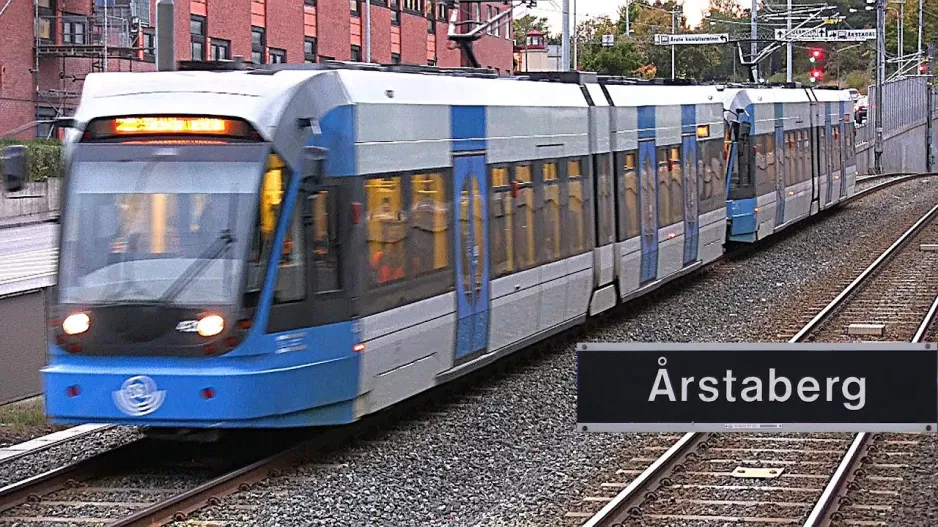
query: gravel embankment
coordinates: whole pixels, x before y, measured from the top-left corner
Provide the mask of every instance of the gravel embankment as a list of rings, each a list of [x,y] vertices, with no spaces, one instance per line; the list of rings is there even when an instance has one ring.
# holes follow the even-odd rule
[[[530,365],[479,386],[474,394],[466,394],[435,415],[409,420],[370,443],[361,443],[319,461],[331,465],[320,469],[310,464],[253,490],[237,494],[197,516],[201,519],[247,521],[254,525],[442,525],[491,526],[559,525],[568,506],[578,501],[584,489],[636,453],[653,438],[647,434],[623,435],[586,435],[575,431],[575,356],[572,345],[577,341],[774,341],[777,326],[803,317],[805,296],[818,281],[836,280],[841,269],[860,260],[871,261],[919,216],[935,204],[938,188],[930,179],[904,183],[850,205],[830,217],[785,236],[758,253],[735,262],[720,263],[659,298],[642,301],[626,309],[586,335],[556,339],[544,346],[546,352]],[[914,473],[925,490],[905,496],[916,519],[936,511],[934,449],[931,457],[916,457]],[[249,513],[245,505],[262,505]]]
[[[402,422],[396,429],[378,436],[378,442],[362,442],[319,461],[330,466],[308,465],[248,492],[239,493],[197,516],[205,519],[246,521],[253,525],[392,525],[541,526],[561,524],[564,513],[607,468],[619,466],[655,439],[653,435],[587,435],[575,432],[575,341],[714,341],[773,340],[777,325],[803,316],[805,296],[818,281],[835,280],[847,266],[865,258],[868,262],[935,202],[938,187],[929,179],[902,184],[848,206],[845,210],[782,238],[760,252],[736,262],[720,263],[659,298],[637,302],[587,334],[554,339],[541,347],[546,351],[528,365],[492,379],[433,413]],[[0,466],[0,487],[129,441],[139,435],[134,429],[120,428],[103,432]],[[920,520],[938,516],[936,484],[935,442],[929,436],[923,443],[931,450],[914,459],[906,482],[910,490],[902,494],[904,517],[894,525],[921,525]]]
[[[52,447],[46,450],[27,455],[18,459],[0,464],[0,488],[50,470],[84,459],[127,443],[141,436],[134,428],[124,427],[118,427],[96,432]]]

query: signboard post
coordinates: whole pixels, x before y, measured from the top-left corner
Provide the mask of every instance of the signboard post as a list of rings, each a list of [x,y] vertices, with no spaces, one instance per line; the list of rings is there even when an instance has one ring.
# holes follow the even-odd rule
[[[935,432],[938,427],[938,345],[933,343],[911,344],[902,343],[706,344],[646,343],[598,344],[578,344],[578,375],[577,428],[586,432]]]
[[[726,44],[729,40],[729,36],[727,32],[720,34],[655,34],[654,39],[655,45],[696,45],[719,44]]]

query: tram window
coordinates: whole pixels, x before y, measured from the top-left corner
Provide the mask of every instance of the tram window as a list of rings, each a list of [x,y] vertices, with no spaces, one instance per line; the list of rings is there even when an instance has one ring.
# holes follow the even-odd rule
[[[318,293],[338,290],[342,288],[340,277],[338,236],[336,222],[336,202],[335,195],[328,190],[324,190],[316,194],[308,196],[307,201],[308,211],[311,217],[310,235],[307,239],[310,246],[308,252],[311,256],[311,264],[313,268],[313,290]]]
[[[684,196],[683,191],[682,169],[681,160],[682,147],[679,145],[670,147],[669,165],[668,166],[670,173],[670,215],[669,224],[675,224],[683,221],[684,206],[683,201]]]
[[[294,207],[290,225],[285,236],[281,256],[278,267],[277,284],[274,295],[274,303],[279,304],[297,301],[305,298],[306,284],[305,249],[303,245],[303,221],[302,206]]]
[[[436,173],[418,173],[411,176],[411,212],[410,217],[413,255],[412,259],[414,272],[416,276],[449,268],[450,244],[450,235],[449,228],[450,222],[446,187],[442,173]]]
[[[577,254],[582,253],[585,249],[584,208],[584,196],[582,168],[580,160],[572,160],[567,162],[567,167],[569,191],[569,201],[568,210],[570,214],[567,240],[569,240],[568,244],[571,254]]]
[[[671,224],[670,197],[670,188],[669,186],[670,172],[668,168],[668,156],[669,152],[667,147],[659,147],[657,150],[657,185],[658,227],[660,228]]]
[[[251,295],[246,301],[248,305],[252,305],[256,300],[253,294],[259,292],[265,280],[268,264],[273,245],[276,224],[280,213],[284,191],[289,181],[289,173],[285,173],[285,166],[281,158],[275,154],[271,154],[268,159],[268,168],[263,178],[258,212],[256,218],[255,234],[252,240],[247,270],[248,276],[246,292]]]
[[[491,253],[493,278],[503,276],[514,271],[513,209],[513,202],[510,190],[510,178],[509,169],[504,167],[493,167],[491,171],[492,187],[491,218],[492,246]]]
[[[379,286],[405,279],[406,245],[406,222],[403,212],[404,208],[401,176],[368,179],[366,183],[367,207],[367,233],[370,270],[372,275],[371,283]]]
[[[615,218],[613,193],[614,195],[613,166],[614,160],[612,154],[601,154],[594,157],[596,178],[595,184],[596,194],[596,208],[598,212],[595,220],[597,228],[597,241],[600,246],[615,242]],[[584,196],[584,210],[590,210],[585,203],[589,201],[589,196]],[[578,163],[577,169],[582,169],[582,165]]]
[[[634,151],[624,154],[623,165],[624,195],[624,239],[629,239],[638,236],[640,232],[640,226],[639,219],[640,215],[639,198],[639,176],[636,169],[637,155]]]
[[[544,230],[542,235],[544,251],[544,263],[559,259],[562,255],[561,250],[561,215],[560,186],[558,180],[557,166],[556,162],[543,163],[544,195],[542,223]]]
[[[514,170],[514,179],[520,184],[514,218],[515,247],[517,247],[516,260],[517,271],[533,267],[536,263],[534,190],[531,184],[531,165],[515,165]]]
[[[776,181],[776,172],[777,168],[776,165],[775,136],[773,132],[765,136],[765,153],[766,175],[766,182],[772,184]]]
[[[698,189],[698,197],[700,204],[700,213],[710,212],[710,202],[714,194],[714,174],[711,166],[710,151],[714,141],[705,141],[699,143],[697,153],[698,166],[697,171]]]

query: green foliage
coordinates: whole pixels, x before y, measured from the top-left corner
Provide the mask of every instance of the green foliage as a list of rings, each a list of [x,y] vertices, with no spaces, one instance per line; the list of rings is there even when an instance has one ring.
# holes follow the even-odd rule
[[[22,145],[26,146],[28,181],[40,182],[52,178],[61,177],[64,169],[62,146],[59,141],[43,139],[21,140],[6,139],[0,141],[0,148],[10,145]]]

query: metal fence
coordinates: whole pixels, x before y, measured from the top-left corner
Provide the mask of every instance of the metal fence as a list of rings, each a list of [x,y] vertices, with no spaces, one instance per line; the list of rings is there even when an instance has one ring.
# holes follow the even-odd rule
[[[883,152],[881,160],[883,173],[904,172],[925,172],[931,166],[932,146],[932,125],[938,117],[938,103],[934,87],[929,85],[930,76],[913,76],[887,83],[883,87]],[[865,124],[857,128],[856,145],[858,156],[858,169],[860,173],[872,173],[875,165],[876,117],[876,87],[870,85],[868,118]],[[929,113],[929,99],[933,104]]]

